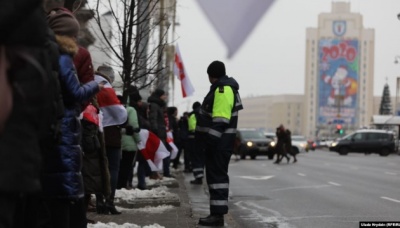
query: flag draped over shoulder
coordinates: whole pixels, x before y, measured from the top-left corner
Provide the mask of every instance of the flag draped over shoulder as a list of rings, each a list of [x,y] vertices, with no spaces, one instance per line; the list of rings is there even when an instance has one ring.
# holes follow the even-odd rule
[[[127,112],[124,106],[120,102],[118,98],[114,89],[113,89],[111,84],[108,81],[104,86],[104,87],[97,95],[97,99],[101,112],[102,110],[103,117],[102,126],[104,127],[111,126],[120,125],[125,123],[127,119]],[[99,83],[107,80],[100,75],[95,75],[95,81]]]
[[[145,129],[141,129],[139,133],[141,140],[139,144],[138,143],[138,148],[145,159],[148,163],[152,171],[158,171],[162,170],[163,166],[163,159],[169,156],[171,154],[170,153],[166,148],[159,138],[153,133]]]
[[[167,131],[167,140],[166,138],[167,143],[171,146],[172,149],[171,154],[171,160],[175,159],[177,155],[178,151],[178,149],[174,142],[174,140],[173,136],[172,131]]]
[[[228,58],[232,57],[244,42],[245,40],[250,34],[266,11],[267,11],[275,0],[201,0],[197,0],[197,2],[204,12],[227,47],[228,49]]]
[[[195,91],[193,86],[186,72],[182,59],[178,45],[176,45],[175,52],[175,57],[174,72],[175,74],[181,82],[181,86],[182,92],[183,97],[187,97],[193,95],[194,91]]]

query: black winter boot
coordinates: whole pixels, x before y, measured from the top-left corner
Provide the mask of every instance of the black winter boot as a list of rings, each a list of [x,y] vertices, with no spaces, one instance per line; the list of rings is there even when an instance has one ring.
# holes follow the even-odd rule
[[[212,214],[204,218],[200,218],[199,221],[199,225],[206,226],[224,226],[224,219],[223,215]]]
[[[198,185],[202,185],[203,183],[202,178],[196,178],[195,180],[191,180],[190,183],[191,184]]]

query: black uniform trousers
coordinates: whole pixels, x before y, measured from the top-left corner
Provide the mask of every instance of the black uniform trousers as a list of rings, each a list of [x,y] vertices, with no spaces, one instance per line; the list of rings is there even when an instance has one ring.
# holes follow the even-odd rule
[[[213,146],[207,145],[205,151],[205,156],[206,178],[209,189],[210,199],[210,214],[227,214],[228,212],[229,183],[228,168],[231,156],[233,151],[231,150],[219,150]]]
[[[194,139],[194,145],[192,149],[192,153],[191,155],[193,172],[194,178],[198,179],[199,178],[203,178],[204,176],[205,155],[205,153],[204,145],[201,141]]]

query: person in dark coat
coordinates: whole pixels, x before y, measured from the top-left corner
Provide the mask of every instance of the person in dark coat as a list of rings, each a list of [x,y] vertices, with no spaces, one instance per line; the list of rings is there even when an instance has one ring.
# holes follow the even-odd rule
[[[93,81],[80,86],[73,63],[73,56],[78,52],[78,47],[74,39],[77,35],[79,30],[79,24],[72,13],[61,9],[57,9],[50,12],[47,18],[50,27],[56,35],[56,40],[60,48],[59,67],[59,78],[62,91],[64,106],[64,116],[62,120],[61,127],[62,136],[56,151],[52,154],[47,154],[44,163],[42,183],[44,196],[46,197],[46,203],[51,214],[49,225],[55,227],[86,227],[86,215],[84,203],[84,191],[83,180],[81,172],[82,151],[80,145],[81,130],[80,123],[78,118],[81,112],[81,103],[87,102],[104,86]]]
[[[297,157],[296,159],[297,152],[294,150],[292,150],[292,146],[291,131],[288,129],[286,129],[285,133],[286,133],[285,137],[286,135],[285,143],[286,151],[292,156],[293,156],[294,161],[292,162],[295,163],[297,162]]]
[[[179,152],[181,147],[181,143],[179,135],[179,129],[177,116],[178,112],[178,109],[175,107],[169,107],[167,108],[167,112],[169,123],[169,129],[172,133],[173,137],[173,142],[176,146],[178,149],[177,155],[176,156],[173,160],[172,162],[174,169],[177,169],[178,168],[179,160]]]
[[[183,150],[184,162],[184,172],[186,173],[190,173],[192,170],[191,163],[191,159],[188,152],[187,151],[188,146],[189,148],[188,141],[189,132],[188,125],[188,120],[189,112],[184,112],[178,122],[179,130],[179,136],[181,144],[180,152],[181,151],[182,153]],[[178,159],[179,157],[179,150],[178,152]]]
[[[42,6],[42,0],[20,0],[18,1],[0,1],[0,46],[7,60],[6,71],[7,80],[13,85],[12,91],[12,108],[4,125],[3,131],[0,135],[0,227],[33,227],[36,222],[39,205],[35,203],[34,207],[28,207],[33,198],[38,200],[41,189],[40,177],[43,159],[39,141],[47,134],[48,126],[43,124],[46,120],[54,118],[46,103],[52,101],[47,92],[54,88],[49,80],[52,75],[46,73],[52,70],[49,65],[51,57],[46,47],[48,28]],[[2,64],[6,63],[2,60]]]
[[[150,96],[148,100],[150,107],[149,115],[150,129],[153,133],[157,135],[169,151],[171,151],[171,146],[166,142],[167,136],[167,128],[164,115],[164,111],[166,107],[166,102],[167,96],[164,91],[165,90],[160,89],[156,89]],[[171,177],[169,166],[170,166],[170,156],[163,159],[163,176],[167,177]]]
[[[277,143],[275,149],[276,147],[276,151],[277,157],[275,162],[273,163],[278,164],[279,164],[283,158],[284,157],[286,157],[288,163],[290,161],[290,157],[287,154],[287,145],[286,147],[287,138],[286,131],[283,125],[281,124],[276,130]]]

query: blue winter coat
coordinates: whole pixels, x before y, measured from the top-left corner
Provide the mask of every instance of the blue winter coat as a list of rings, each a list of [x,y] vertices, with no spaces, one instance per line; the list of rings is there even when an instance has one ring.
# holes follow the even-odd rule
[[[68,54],[61,54],[59,60],[60,72],[59,77],[62,90],[63,100],[65,108],[61,126],[61,141],[56,150],[52,155],[46,156],[44,173],[42,181],[45,196],[50,197],[74,199],[80,198],[84,196],[83,180],[81,172],[82,166],[82,151],[80,146],[81,132],[81,126],[78,118],[81,112],[81,103],[87,101],[99,91],[98,84],[94,81],[81,85],[76,74],[72,57]]]

